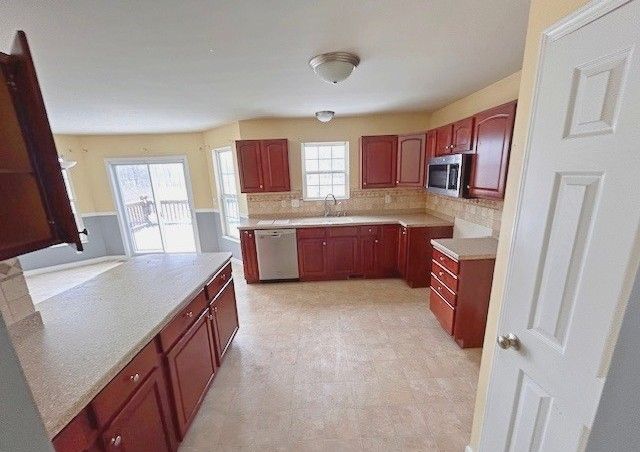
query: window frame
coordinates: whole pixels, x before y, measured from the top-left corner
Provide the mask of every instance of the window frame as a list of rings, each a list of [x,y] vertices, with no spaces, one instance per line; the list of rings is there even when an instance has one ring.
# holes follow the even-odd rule
[[[302,182],[303,201],[323,201],[324,198],[309,197],[307,191],[307,174],[327,174],[344,173],[345,177],[345,196],[336,196],[334,195],[337,200],[346,200],[350,199],[350,183],[349,179],[350,173],[350,164],[349,141],[345,140],[343,141],[319,141],[301,142],[301,160]],[[307,171],[306,166],[305,146],[331,146],[338,145],[344,145],[345,151],[345,167],[344,171]]]
[[[229,233],[230,229],[226,208],[226,199],[233,199],[238,207],[238,219],[241,219],[239,208],[239,192],[238,173],[234,157],[233,149],[230,147],[225,147],[221,148],[212,149],[214,164],[215,162],[215,178],[217,182],[218,200],[221,219],[222,230],[224,238],[234,241],[239,242],[240,238],[239,230],[237,237]],[[220,163],[220,155],[225,152],[230,152],[233,168],[234,183],[236,188],[236,194],[226,194],[224,188],[224,183],[222,171],[222,167]]]

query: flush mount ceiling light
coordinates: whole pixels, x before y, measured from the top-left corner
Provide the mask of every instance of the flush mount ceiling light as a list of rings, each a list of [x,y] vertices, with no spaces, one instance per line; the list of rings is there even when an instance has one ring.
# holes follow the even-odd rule
[[[358,65],[360,61],[359,57],[354,54],[346,52],[333,52],[314,56],[309,62],[309,64],[317,75],[326,82],[335,84],[346,79]]]
[[[315,113],[316,118],[321,122],[325,123],[331,121],[336,113],[333,111],[319,111]]]

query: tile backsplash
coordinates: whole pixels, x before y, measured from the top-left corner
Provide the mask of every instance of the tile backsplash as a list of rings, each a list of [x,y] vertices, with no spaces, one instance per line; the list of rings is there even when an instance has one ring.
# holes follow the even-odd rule
[[[17,258],[0,261],[0,311],[6,323],[10,325],[34,313],[35,309],[26,282],[21,265]]]
[[[453,198],[427,193],[426,198],[425,209],[437,215],[445,215],[449,217],[458,218],[490,228],[493,232],[493,236],[497,238],[500,230],[503,205],[503,201],[497,201],[478,199],[463,199]]]

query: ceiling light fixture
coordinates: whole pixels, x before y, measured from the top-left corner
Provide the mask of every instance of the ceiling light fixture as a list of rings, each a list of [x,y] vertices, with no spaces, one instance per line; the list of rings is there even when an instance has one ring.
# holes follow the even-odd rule
[[[332,52],[314,56],[309,62],[309,64],[320,78],[329,83],[335,84],[348,78],[354,69],[360,62],[360,58],[354,54],[346,52]]]
[[[319,111],[315,113],[316,118],[321,122],[325,123],[331,121],[336,113],[333,111]]]

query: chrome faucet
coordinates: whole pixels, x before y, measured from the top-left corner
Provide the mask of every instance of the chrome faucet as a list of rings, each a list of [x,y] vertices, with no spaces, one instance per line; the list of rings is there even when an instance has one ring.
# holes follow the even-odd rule
[[[328,203],[329,197],[333,198],[333,205],[336,206],[337,204],[337,200],[333,194],[331,193],[330,193],[325,197],[324,202],[324,217],[326,217],[330,216],[331,210],[330,206]]]

